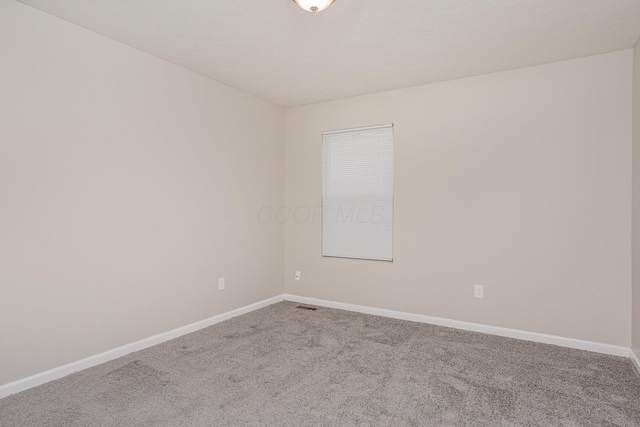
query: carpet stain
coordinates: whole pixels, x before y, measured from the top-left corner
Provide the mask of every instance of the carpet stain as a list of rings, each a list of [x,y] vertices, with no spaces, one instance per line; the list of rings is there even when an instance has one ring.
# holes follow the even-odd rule
[[[110,384],[115,388],[125,388],[129,390],[143,392],[147,393],[163,389],[169,382],[166,373],[149,366],[138,360],[136,360],[110,372],[103,376],[104,381]]]

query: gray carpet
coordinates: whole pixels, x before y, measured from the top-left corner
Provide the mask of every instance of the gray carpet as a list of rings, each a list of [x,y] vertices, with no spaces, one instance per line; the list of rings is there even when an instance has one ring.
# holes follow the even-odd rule
[[[352,425],[399,426],[640,426],[640,379],[627,359],[440,327],[322,308],[315,311],[298,310],[295,303],[283,302],[200,331],[0,400],[0,426],[348,426]]]

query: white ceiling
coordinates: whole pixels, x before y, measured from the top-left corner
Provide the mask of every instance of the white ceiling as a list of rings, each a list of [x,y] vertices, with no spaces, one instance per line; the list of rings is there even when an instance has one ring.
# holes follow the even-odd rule
[[[640,34],[640,0],[338,0],[326,10],[317,14],[306,13],[290,0],[19,0],[39,9],[224,83],[286,107],[423,84],[631,48]]]

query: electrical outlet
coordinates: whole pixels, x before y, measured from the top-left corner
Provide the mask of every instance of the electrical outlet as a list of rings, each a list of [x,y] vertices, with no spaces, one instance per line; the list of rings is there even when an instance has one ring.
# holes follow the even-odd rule
[[[296,281],[300,281],[301,276],[301,272],[300,271],[296,271],[295,275],[295,279]]]
[[[479,285],[476,285],[475,288],[475,298],[479,299],[483,299],[483,286]]]
[[[218,290],[221,291],[225,290],[225,279],[223,278],[219,278],[218,283]]]

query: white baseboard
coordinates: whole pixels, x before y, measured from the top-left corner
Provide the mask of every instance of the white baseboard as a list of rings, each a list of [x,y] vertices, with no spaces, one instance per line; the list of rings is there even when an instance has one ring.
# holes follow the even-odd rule
[[[157,335],[129,344],[16,381],[0,386],[0,399],[5,397],[74,373],[118,358],[199,330],[218,323],[265,307],[286,300],[294,302],[369,314],[398,319],[442,326],[542,343],[624,357],[630,357],[640,375],[640,360],[636,354],[628,348],[619,346],[518,330],[403,312],[324,300],[287,294],[274,297]]]
[[[74,373],[121,357],[196,331],[218,323],[256,310],[284,300],[284,296],[280,295],[246,306],[200,321],[132,343],[74,362],[19,380],[9,383],[0,386],[0,399],[5,397]]]
[[[599,353],[624,357],[629,357],[630,349],[626,347],[587,341],[544,334],[486,325],[430,316],[350,304],[293,295],[285,294],[284,299],[288,301],[362,313],[441,326],[482,333],[536,342],[589,351]]]
[[[640,359],[636,353],[635,354],[634,350],[631,350],[630,353],[630,358],[638,374],[639,376],[640,374]]]

